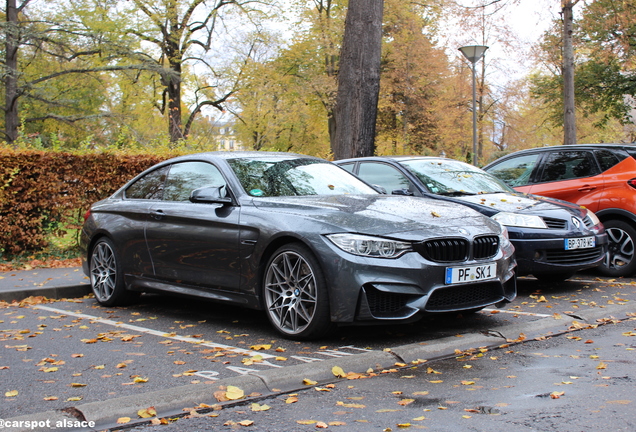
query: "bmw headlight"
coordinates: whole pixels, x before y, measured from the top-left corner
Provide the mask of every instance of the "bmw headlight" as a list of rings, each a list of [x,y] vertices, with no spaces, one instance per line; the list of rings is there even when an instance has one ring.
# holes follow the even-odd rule
[[[525,227],[530,228],[547,228],[547,226],[544,222],[543,219],[538,216],[534,215],[524,215],[516,213],[505,212],[501,212],[491,217],[501,224],[505,226]]]
[[[403,242],[384,238],[357,234],[344,233],[332,234],[326,236],[332,243],[342,250],[355,255],[368,257],[387,258],[396,258],[407,252],[412,250],[411,244],[407,242]]]

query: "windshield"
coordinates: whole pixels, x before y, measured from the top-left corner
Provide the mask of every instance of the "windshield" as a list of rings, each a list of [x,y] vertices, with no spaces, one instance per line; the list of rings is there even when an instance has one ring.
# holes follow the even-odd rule
[[[345,170],[331,163],[317,159],[307,159],[294,157],[286,158],[265,156],[261,158],[240,158],[227,160],[247,193],[255,197],[329,195],[352,194],[375,194],[379,193]]]
[[[503,192],[509,193],[516,192],[499,179],[478,168],[468,164],[450,159],[436,160],[415,159],[413,160],[404,160],[399,162],[404,166],[412,173],[419,178],[422,183],[426,186],[431,193],[442,195],[448,195],[477,194]]]

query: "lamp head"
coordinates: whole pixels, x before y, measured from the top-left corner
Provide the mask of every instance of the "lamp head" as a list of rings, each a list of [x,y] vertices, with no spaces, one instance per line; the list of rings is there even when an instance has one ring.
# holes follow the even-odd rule
[[[488,48],[487,46],[474,45],[470,46],[466,46],[459,48],[462,53],[470,62],[474,64],[481,59],[485,52]]]

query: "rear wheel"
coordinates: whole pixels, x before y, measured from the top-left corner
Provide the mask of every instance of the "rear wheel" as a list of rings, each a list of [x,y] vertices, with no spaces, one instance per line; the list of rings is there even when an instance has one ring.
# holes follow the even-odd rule
[[[124,284],[120,261],[113,242],[109,239],[105,237],[96,242],[92,249],[90,257],[90,276],[91,286],[96,299],[101,304],[107,306],[114,306],[127,304],[135,300],[140,294],[127,291]]]
[[[636,253],[635,249],[636,241],[636,231],[632,225],[623,221],[617,220],[610,220],[603,223],[608,236],[609,243],[608,252],[602,265],[598,267],[599,271],[604,275],[616,277],[633,275],[636,271]]]
[[[320,266],[311,251],[303,245],[296,243],[292,243],[281,247],[273,254],[266,266],[263,283],[264,301],[268,318],[277,331],[287,338],[299,340],[314,339],[325,335],[334,327],[330,319],[329,300],[325,280]]]

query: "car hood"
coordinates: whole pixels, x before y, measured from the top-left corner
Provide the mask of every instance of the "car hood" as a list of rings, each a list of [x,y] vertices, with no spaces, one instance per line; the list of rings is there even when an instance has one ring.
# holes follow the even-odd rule
[[[329,196],[279,197],[254,199],[254,205],[261,210],[295,215],[321,222],[333,231],[339,229],[353,232],[398,237],[405,240],[416,240],[425,237],[458,236],[473,236],[487,234],[499,234],[502,228],[498,223],[466,206],[433,199],[398,196],[376,195],[335,195]],[[463,229],[463,234],[458,230]]]
[[[484,206],[487,214],[494,214],[500,212],[505,212],[551,216],[557,217],[555,213],[563,214],[564,210],[575,216],[584,217],[584,210],[578,205],[556,199],[520,193],[492,193],[490,194],[484,194],[463,196],[453,198],[453,200],[471,205],[475,208],[478,206]]]

